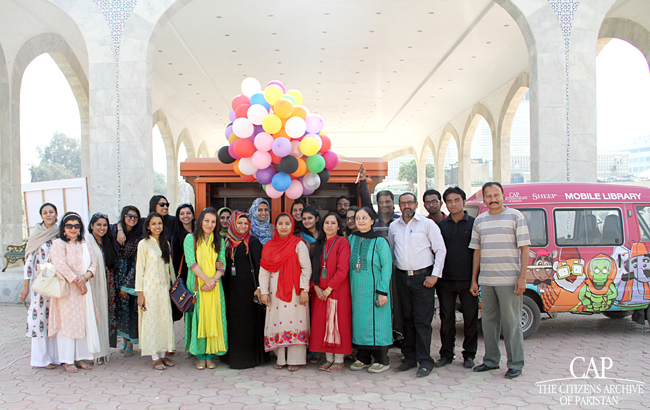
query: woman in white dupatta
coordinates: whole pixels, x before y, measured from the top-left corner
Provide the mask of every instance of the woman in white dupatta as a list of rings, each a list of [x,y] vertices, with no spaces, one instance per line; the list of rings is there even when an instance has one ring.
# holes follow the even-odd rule
[[[48,337],[48,324],[50,308],[50,298],[31,291],[31,286],[37,277],[37,266],[47,262],[52,242],[57,237],[59,230],[57,223],[57,210],[54,204],[44,203],[41,207],[39,212],[42,218],[42,223],[37,224],[29,238],[25,248],[24,285],[20,293],[20,300],[24,303],[30,295],[30,303],[27,316],[27,330],[26,337],[31,338],[31,365],[35,367],[42,367],[48,369],[53,369],[59,364],[56,337]]]

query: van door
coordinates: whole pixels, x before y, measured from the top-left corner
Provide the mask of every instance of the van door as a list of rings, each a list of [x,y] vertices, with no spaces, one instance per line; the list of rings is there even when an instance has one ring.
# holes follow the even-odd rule
[[[623,207],[616,205],[605,205],[597,207],[578,205],[574,207],[558,207],[553,209],[554,232],[553,239],[555,247],[552,252],[554,269],[552,291],[545,302],[551,305],[550,311],[601,312],[613,308],[618,309],[617,298],[618,294],[617,285],[621,281],[623,260],[628,248],[625,247],[625,221],[623,217]]]
[[[619,306],[623,309],[638,309],[645,308],[650,302],[650,256],[649,252],[650,244],[650,204],[631,204],[628,209],[630,217],[629,232],[631,239],[631,245],[628,253],[623,259],[622,268],[623,274],[620,282],[618,286],[618,298]]]

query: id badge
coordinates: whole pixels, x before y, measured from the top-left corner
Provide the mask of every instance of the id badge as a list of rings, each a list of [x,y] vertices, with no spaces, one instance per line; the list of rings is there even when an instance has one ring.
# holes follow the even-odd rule
[[[359,263],[357,263],[355,268],[356,272],[360,272],[361,270],[361,264]]]
[[[322,269],[321,279],[326,279],[327,275],[327,270],[324,266]]]
[[[236,269],[234,265],[233,264],[231,271],[231,276],[234,276],[232,277],[236,276]]]

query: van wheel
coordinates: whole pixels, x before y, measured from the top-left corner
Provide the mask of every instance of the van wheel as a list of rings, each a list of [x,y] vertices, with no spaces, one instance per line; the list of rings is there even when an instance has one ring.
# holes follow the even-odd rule
[[[627,310],[629,311],[608,311],[602,312],[604,316],[605,316],[611,319],[621,319],[628,316],[632,315],[632,311]]]
[[[523,301],[522,312],[522,316],[521,320],[524,340],[525,339],[533,335],[538,329],[540,325],[541,317],[541,313],[539,307],[534,300],[524,294]]]

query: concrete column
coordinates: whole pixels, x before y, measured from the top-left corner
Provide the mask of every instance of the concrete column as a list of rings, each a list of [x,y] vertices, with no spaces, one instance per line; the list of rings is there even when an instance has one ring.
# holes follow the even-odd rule
[[[416,159],[417,175],[417,189],[416,198],[418,202],[418,208],[417,212],[421,213],[425,213],[422,196],[426,190],[426,165],[428,153],[428,150],[423,150],[422,154],[419,159],[420,160]]]

